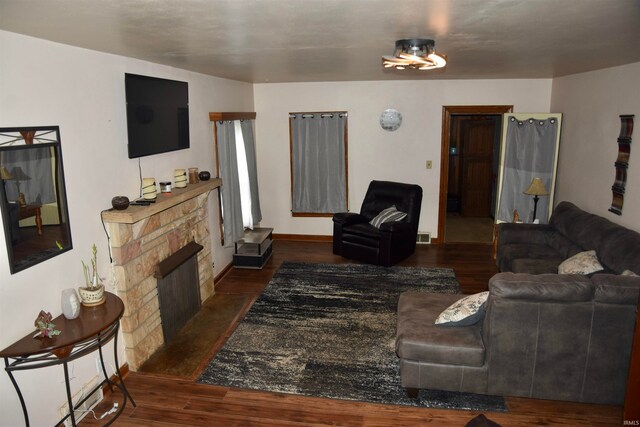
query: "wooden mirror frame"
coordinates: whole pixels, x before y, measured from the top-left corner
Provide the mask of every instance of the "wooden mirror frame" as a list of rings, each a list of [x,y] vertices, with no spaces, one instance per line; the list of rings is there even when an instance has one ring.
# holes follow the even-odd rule
[[[42,127],[22,127],[0,128],[0,202],[9,266],[12,275],[72,249],[72,242],[65,186],[59,126],[44,126]],[[15,159],[17,152],[30,153],[24,150],[33,150],[30,154],[43,149],[48,150],[49,156],[19,160]],[[35,190],[28,182],[37,179],[35,172],[40,174],[39,182],[44,182],[46,186]],[[21,221],[32,221],[35,216],[35,225],[19,225]],[[27,182],[25,189],[26,197],[21,191],[20,184]],[[46,181],[48,174],[46,168],[51,165],[50,181]],[[9,192],[10,185],[15,187],[15,191]],[[45,161],[37,166],[32,163]],[[21,179],[16,178],[21,175]]]

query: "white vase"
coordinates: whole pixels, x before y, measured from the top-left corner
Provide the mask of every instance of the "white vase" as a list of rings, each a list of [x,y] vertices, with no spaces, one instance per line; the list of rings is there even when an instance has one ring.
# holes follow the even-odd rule
[[[76,318],[79,316],[81,307],[80,300],[74,288],[70,288],[62,291],[61,300],[61,306],[63,314],[65,318],[71,320]]]

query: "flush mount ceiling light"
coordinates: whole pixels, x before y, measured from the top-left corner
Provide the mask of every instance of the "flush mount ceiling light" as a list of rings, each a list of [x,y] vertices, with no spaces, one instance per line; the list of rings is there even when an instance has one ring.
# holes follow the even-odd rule
[[[382,56],[382,63],[385,68],[393,68],[401,70],[409,68],[423,70],[427,70],[446,67],[446,55],[435,53],[435,42],[431,39],[402,39],[395,42],[395,50],[393,56]]]

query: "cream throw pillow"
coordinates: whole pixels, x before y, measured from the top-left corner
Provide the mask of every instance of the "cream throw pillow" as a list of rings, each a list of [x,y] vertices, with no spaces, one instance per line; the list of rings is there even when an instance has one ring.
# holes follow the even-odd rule
[[[446,326],[467,326],[475,324],[484,316],[485,304],[489,294],[488,290],[477,294],[467,296],[455,302],[442,312],[435,321],[435,325]]]
[[[569,258],[561,263],[558,268],[558,274],[580,274],[587,275],[598,271],[603,270],[603,266],[599,263],[595,250],[591,250],[589,251],[581,252]]]

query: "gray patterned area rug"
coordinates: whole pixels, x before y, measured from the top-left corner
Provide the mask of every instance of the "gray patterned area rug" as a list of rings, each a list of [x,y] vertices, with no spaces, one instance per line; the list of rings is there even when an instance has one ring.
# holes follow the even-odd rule
[[[199,378],[197,382],[215,385],[349,400],[439,408],[466,409],[480,411],[507,411],[503,397],[428,390],[421,390],[418,399],[409,399],[400,384],[399,362],[394,349],[397,301],[400,294],[408,289],[429,292],[456,293],[460,289],[452,269],[400,267],[387,268],[367,265],[294,263],[285,262],[226,343]]]

